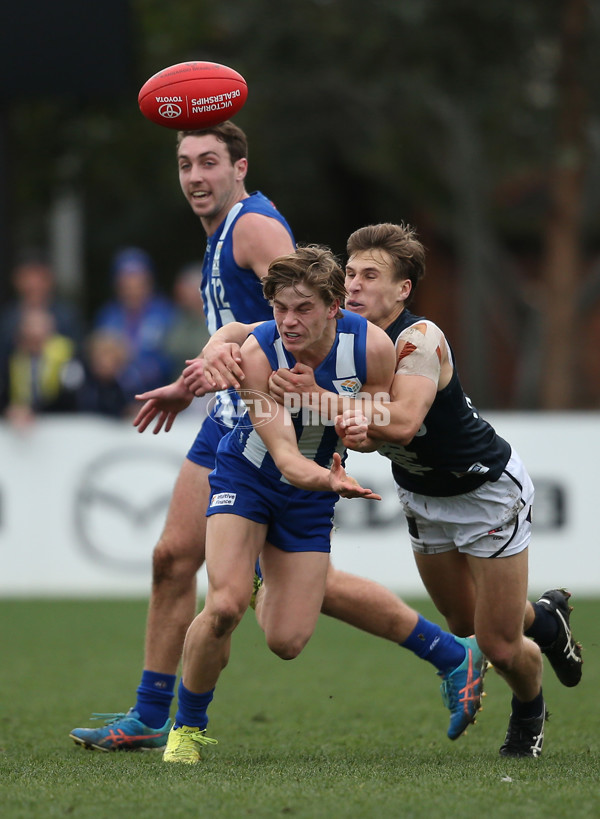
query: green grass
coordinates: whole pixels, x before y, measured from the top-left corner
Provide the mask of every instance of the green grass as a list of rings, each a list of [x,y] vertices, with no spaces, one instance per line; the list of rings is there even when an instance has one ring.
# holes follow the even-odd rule
[[[485,708],[467,736],[453,743],[446,738],[447,714],[441,703],[434,669],[397,647],[322,617],[311,641],[299,659],[286,664],[269,653],[251,612],[235,633],[231,662],[221,678],[211,710],[210,734],[219,739],[219,746],[208,748],[201,766],[166,766],[158,753],[105,753],[85,751],[67,738],[70,728],[86,724],[91,711],[126,710],[133,702],[139,676],[146,603],[139,601],[0,601],[0,816],[5,817],[232,817],[353,817],[480,817],[565,819],[600,816],[599,636],[600,600],[577,600],[573,620],[575,635],[584,643],[584,679],[576,690],[560,687],[548,666],[543,689],[552,715],[547,727],[544,755],[540,760],[503,760],[498,755],[510,708],[508,688],[493,672],[487,676]],[[417,600],[416,605],[426,616],[441,622],[428,603]]]

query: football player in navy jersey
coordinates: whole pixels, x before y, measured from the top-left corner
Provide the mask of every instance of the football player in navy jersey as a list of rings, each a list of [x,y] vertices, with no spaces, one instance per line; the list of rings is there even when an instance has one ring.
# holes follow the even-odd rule
[[[146,749],[164,746],[171,724],[169,713],[186,630],[196,614],[196,573],[204,562],[206,511],[209,494],[208,476],[213,467],[218,442],[235,422],[235,402],[224,392],[206,420],[180,469],[162,534],[153,552],[153,576],[145,639],[144,667],[134,706],[126,713],[94,715],[104,721],[99,728],[74,728],[70,736],[77,744],[106,751]],[[177,133],[177,160],[181,190],[205,231],[207,244],[203,262],[202,294],[210,333],[231,320],[250,322],[272,318],[272,311],[262,292],[261,281],[274,257],[294,251],[295,243],[291,228],[272,202],[260,192],[248,193],[245,183],[248,167],[248,148],[245,133],[231,121],[203,130]],[[141,433],[154,418],[164,418],[169,411],[181,411],[194,400],[181,379],[173,384],[140,396],[145,402],[136,422]],[[190,349],[190,357],[198,352]]]
[[[406,519],[418,569],[432,599],[455,634],[475,633],[480,648],[512,690],[512,707],[508,730],[500,752],[502,756],[537,757],[541,754],[547,710],[542,696],[542,648],[563,685],[575,686],[581,678],[581,648],[572,639],[569,620],[568,592],[558,589],[548,591],[533,605],[527,601],[528,560],[534,487],[516,451],[480,415],[461,387],[451,346],[435,323],[411,314],[405,306],[425,269],[425,252],[410,226],[382,224],[363,227],[349,236],[346,274],[347,310],[366,317],[385,329],[397,346],[397,366],[389,409],[390,423],[371,423],[366,432],[362,414],[355,430],[350,409],[338,419],[337,428],[347,446],[361,450],[374,450],[389,458]],[[311,391],[310,374],[279,372],[272,382],[274,391],[299,390],[298,378],[304,378],[303,389]],[[332,582],[328,605],[334,612],[339,609]]]

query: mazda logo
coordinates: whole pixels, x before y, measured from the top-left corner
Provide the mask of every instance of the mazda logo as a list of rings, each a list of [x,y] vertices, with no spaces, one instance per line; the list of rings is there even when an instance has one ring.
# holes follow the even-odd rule
[[[167,103],[159,106],[158,112],[163,118],[174,119],[178,117],[182,114],[182,110],[180,106],[172,103]]]
[[[83,551],[97,563],[132,572],[148,569],[153,548],[161,532],[175,481],[181,464],[181,456],[168,451],[152,452],[118,448],[105,453],[88,464],[79,480],[74,502],[74,521],[78,541]]]

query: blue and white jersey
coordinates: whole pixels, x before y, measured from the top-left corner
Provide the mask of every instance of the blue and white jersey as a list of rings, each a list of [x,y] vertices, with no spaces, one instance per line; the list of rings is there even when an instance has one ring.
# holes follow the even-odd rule
[[[328,355],[314,371],[315,380],[319,386],[328,391],[351,397],[357,394],[366,380],[366,339],[368,322],[361,316],[343,311],[343,317],[337,320],[336,336]],[[344,448],[334,429],[333,422],[321,418],[319,413],[299,408],[291,415],[300,452],[307,458],[328,469],[335,451],[344,454]],[[238,421],[232,432],[221,441],[218,452],[224,450],[242,457],[267,478],[287,482],[281,474],[246,412]],[[286,350],[280,337],[275,321],[268,321],[256,328],[253,333],[274,370],[281,368],[293,368],[296,362],[294,356]]]
[[[238,266],[233,256],[233,229],[238,219],[246,213],[258,213],[279,221],[287,230],[293,243],[295,244],[291,229],[285,219],[271,202],[261,192],[254,192],[248,197],[236,203],[213,235],[208,238],[203,263],[202,293],[208,329],[211,335],[223,325],[235,321],[250,323],[272,319],[272,309],[263,294],[261,281],[252,270]]]
[[[235,321],[250,323],[272,319],[272,308],[264,297],[261,281],[251,269],[241,267],[236,263],[233,252],[233,229],[238,219],[246,213],[257,213],[279,221],[287,230],[295,246],[295,241],[290,227],[273,203],[260,192],[253,192],[250,196],[236,203],[212,236],[208,237],[203,263],[202,293],[208,330],[211,335],[223,325]],[[222,425],[232,428],[239,414],[239,400],[232,389],[218,393],[211,414],[216,416]]]

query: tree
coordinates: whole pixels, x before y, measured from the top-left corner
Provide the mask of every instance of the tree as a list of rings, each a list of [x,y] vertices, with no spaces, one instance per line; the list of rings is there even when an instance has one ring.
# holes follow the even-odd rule
[[[588,152],[588,124],[587,95],[584,80],[585,33],[589,22],[589,5],[587,0],[564,0],[560,35],[560,54],[557,75],[557,116],[555,148],[549,173],[549,202],[545,228],[542,267],[544,294],[544,322],[542,344],[544,358],[541,391],[541,406],[546,409],[568,409],[574,407],[576,354],[581,348],[581,336],[576,329],[576,305],[582,277],[582,241],[584,186]]]
[[[179,191],[175,175],[174,133],[146,122],[137,109],[136,90],[157,69],[192,58],[227,63],[247,77],[249,100],[236,120],[250,136],[250,187],[264,189],[288,217],[299,240],[325,242],[342,255],[348,233],[367,221],[412,221],[426,239],[434,277],[447,289],[435,304],[458,352],[468,391],[481,406],[555,406],[568,395],[569,362],[562,355],[573,314],[553,314],[542,332],[541,319],[566,307],[556,290],[582,280],[576,255],[600,237],[600,184],[590,185],[591,174],[600,164],[588,137],[599,114],[597,97],[584,91],[600,84],[600,71],[592,48],[600,23],[586,0],[540,3],[535,0],[493,0],[475,5],[471,0],[372,0],[367,9],[363,0],[235,0],[217,5],[203,0],[132,0],[137,29],[136,85],[116,100],[48,99],[18,103],[10,114],[16,179],[15,234],[22,240],[42,233],[50,203],[65,180],[80,191],[85,207],[88,311],[108,294],[108,263],[116,245],[142,243],[156,258],[160,283],[168,289],[176,267],[203,254],[203,235]],[[541,392],[541,361],[549,361],[548,345],[560,382],[545,369]],[[563,147],[576,148],[577,166],[565,167]],[[424,312],[432,302],[427,276],[422,294]]]

